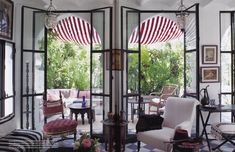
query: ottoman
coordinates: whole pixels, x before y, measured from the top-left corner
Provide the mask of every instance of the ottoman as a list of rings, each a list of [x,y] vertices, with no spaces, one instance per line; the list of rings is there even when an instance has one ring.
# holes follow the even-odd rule
[[[235,138],[235,123],[216,123],[211,125],[211,131],[212,135],[214,135],[216,139],[222,140],[224,141],[217,146],[211,149],[213,150],[217,149],[227,142],[231,142],[230,143],[235,146],[235,143],[231,140]]]

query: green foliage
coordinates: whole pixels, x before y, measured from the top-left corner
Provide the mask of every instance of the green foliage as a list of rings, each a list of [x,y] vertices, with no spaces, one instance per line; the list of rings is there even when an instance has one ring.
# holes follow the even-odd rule
[[[166,43],[165,47],[164,48],[160,50],[156,49],[150,49],[146,47],[142,47],[141,50],[141,88],[142,94],[148,94],[151,92],[157,92],[161,91],[162,87],[167,84],[176,84],[179,86],[183,85],[182,84],[183,74],[183,56],[182,51],[178,45],[174,51],[170,43]],[[133,93],[133,90],[137,90],[138,75],[138,71],[135,69],[138,69],[138,56],[133,54],[129,56],[129,78],[128,82],[129,88]]]
[[[90,88],[90,55],[86,48],[77,46],[78,45],[57,40],[56,36],[52,34],[48,34],[47,75],[47,80],[48,88],[78,88],[82,90]],[[165,84],[177,84],[178,86],[182,86],[183,76],[183,58],[182,45],[179,45],[173,49],[171,43],[166,43],[162,49],[151,49],[147,47],[141,47],[141,88],[142,94],[148,94],[151,92],[159,92]],[[128,65],[128,84],[129,88],[133,93],[138,87],[138,54],[133,53],[128,56],[129,61]],[[102,55],[94,55],[93,60],[92,71],[94,80],[93,81],[93,87],[98,87],[98,88],[102,86],[102,72],[101,67],[103,66],[100,61],[102,60]]]
[[[87,89],[89,88],[90,84],[90,57],[87,50],[84,48],[80,48],[78,45],[66,42],[62,42],[58,40],[57,40],[56,36],[51,33],[49,34],[48,35],[48,52],[47,57],[48,55],[47,62],[47,80],[48,88],[78,88],[82,90]]]

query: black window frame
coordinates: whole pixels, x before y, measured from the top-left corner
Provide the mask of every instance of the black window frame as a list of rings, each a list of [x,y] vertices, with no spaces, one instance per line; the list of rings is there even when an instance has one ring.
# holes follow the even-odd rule
[[[0,40],[0,76],[1,74],[0,81],[0,117],[0,124],[6,123],[7,122],[14,118],[15,114],[15,54],[16,50],[15,47],[15,43],[8,41],[4,40]],[[8,96],[8,95],[5,90],[5,73],[6,69],[5,62],[5,54],[6,50],[5,50],[7,42],[8,43],[12,45],[12,51],[13,55],[12,58],[12,86],[13,84],[12,89],[13,94]],[[13,113],[10,114],[5,116],[5,105],[6,99],[10,99],[11,97],[13,101]]]

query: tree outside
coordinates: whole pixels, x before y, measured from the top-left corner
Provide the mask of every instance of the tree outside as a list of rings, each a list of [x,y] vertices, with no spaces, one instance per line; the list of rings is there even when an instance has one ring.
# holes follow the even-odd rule
[[[55,34],[51,33],[49,34],[48,35],[48,42],[47,75],[47,82],[48,88],[78,88],[81,90],[85,90],[90,88],[90,54],[86,47],[80,46],[74,43],[62,42],[63,41],[57,39]],[[101,68],[99,64],[98,63],[100,59],[96,57],[93,61],[93,72],[96,72],[96,79],[101,74],[99,74],[101,70],[96,70]],[[96,87],[100,87],[101,83],[99,80],[97,85],[96,83]]]
[[[54,34],[50,33],[48,36],[48,43],[47,76],[47,82],[48,88],[78,88],[81,90],[90,89],[90,52],[83,46],[79,46],[74,43],[63,42],[60,40],[58,40]],[[152,92],[157,92],[161,91],[162,87],[167,84],[177,84],[180,88],[183,84],[183,57],[182,44],[180,43],[173,48],[171,43],[165,43],[165,45],[159,49],[148,48],[147,46],[142,46],[141,51],[141,94],[148,94]],[[138,60],[137,55],[133,54],[129,55],[128,68],[128,85],[129,89],[133,92],[139,87],[137,86],[138,80]],[[92,70],[95,83],[93,83],[93,87],[100,88],[102,87],[102,71],[101,56],[95,56],[93,62],[93,66]]]
[[[165,43],[165,46],[160,49],[153,49],[149,48],[146,46],[141,48],[141,93],[146,95],[151,93],[152,92],[160,92],[163,86],[167,84],[176,84],[180,88],[183,84],[183,56],[182,45],[181,43],[177,44],[175,48],[173,50],[171,43]],[[136,89],[137,91],[138,74],[136,70],[138,65],[138,60],[137,56],[133,55],[129,55],[129,74],[128,84],[129,90],[134,93]]]

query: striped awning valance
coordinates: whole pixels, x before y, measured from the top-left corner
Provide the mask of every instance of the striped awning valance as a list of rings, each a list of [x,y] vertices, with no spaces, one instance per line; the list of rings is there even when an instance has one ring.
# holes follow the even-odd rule
[[[175,39],[181,36],[182,34],[182,32],[180,28],[178,27],[176,22],[165,17],[161,16],[156,16],[141,22],[140,27],[140,43],[143,44],[152,44],[158,42],[164,42]],[[129,42],[132,43],[138,43],[139,39],[139,35],[138,28],[139,27],[135,28],[130,37]]]
[[[57,33],[58,38],[64,41],[74,42],[80,45],[87,45],[91,43],[91,25],[87,22],[86,21],[75,16],[69,16],[59,21],[57,25],[53,30],[54,33]],[[101,40],[99,35],[96,31],[95,28],[93,28],[92,41],[97,44],[101,44]]]

